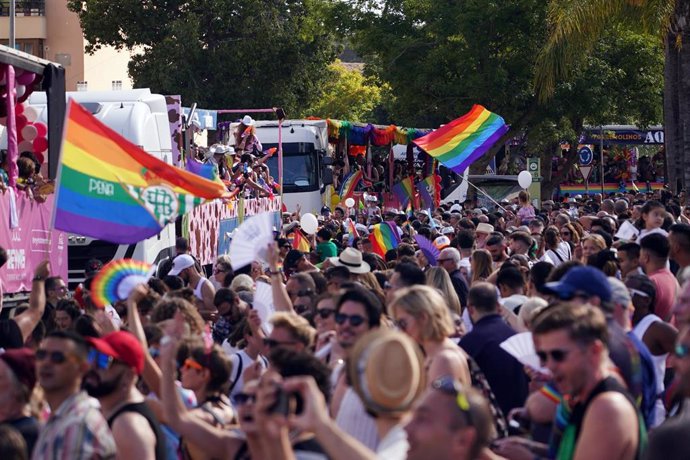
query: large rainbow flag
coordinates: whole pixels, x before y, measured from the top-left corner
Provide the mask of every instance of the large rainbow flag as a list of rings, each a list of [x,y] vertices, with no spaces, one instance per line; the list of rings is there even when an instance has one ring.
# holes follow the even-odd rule
[[[483,155],[509,130],[502,117],[489,111],[481,105],[474,105],[470,111],[463,116],[428,134],[413,141],[416,145],[450,169],[458,173],[462,174],[467,167]]]
[[[398,233],[396,224],[392,222],[384,222],[374,226],[373,230],[369,235],[369,239],[372,244],[372,250],[382,257],[385,257],[386,252],[391,249],[397,248],[401,241],[400,237]]]
[[[119,244],[131,244],[158,234],[166,224],[207,200],[226,196],[228,192],[223,183],[210,181],[190,172],[175,167],[149,154],[100,122],[83,107],[71,100],[68,109],[63,138],[54,217],[54,228]]]

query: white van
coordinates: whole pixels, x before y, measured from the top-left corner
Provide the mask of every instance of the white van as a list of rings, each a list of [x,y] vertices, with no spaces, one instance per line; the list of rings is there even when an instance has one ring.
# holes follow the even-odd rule
[[[169,164],[172,164],[172,142],[165,96],[154,94],[148,89],[135,89],[126,91],[78,92],[66,92],[67,99],[73,99],[87,109],[98,119],[109,127],[146,151]],[[175,224],[168,224],[158,235],[135,244],[120,245],[70,233],[68,240],[69,245],[68,252],[69,281],[71,289],[84,279],[84,268],[88,260],[94,258],[106,263],[113,259],[130,258],[155,263],[173,253],[175,241]],[[31,95],[27,102],[39,112],[38,121],[46,122],[47,115],[46,96],[42,91]]]

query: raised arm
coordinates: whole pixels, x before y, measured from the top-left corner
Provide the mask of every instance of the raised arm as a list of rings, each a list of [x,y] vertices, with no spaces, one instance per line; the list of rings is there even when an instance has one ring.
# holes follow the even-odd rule
[[[46,304],[45,285],[45,281],[50,275],[50,260],[43,260],[35,269],[29,301],[29,308],[22,313],[14,317],[15,322],[19,328],[22,334],[23,341],[26,342],[31,335],[34,329],[41,319],[44,313]]]
[[[267,246],[267,257],[269,262],[271,286],[272,287],[273,303],[276,311],[290,312],[294,312],[293,306],[285,285],[283,282],[283,274],[279,270],[278,265],[279,255],[277,243],[273,242]]]
[[[161,370],[158,365],[148,351],[148,346],[142,322],[139,313],[137,304],[148,294],[148,286],[140,284],[131,292],[127,302],[127,318],[130,331],[138,340],[141,344],[144,351],[145,363],[143,374],[144,381],[152,392],[157,395],[161,395]]]

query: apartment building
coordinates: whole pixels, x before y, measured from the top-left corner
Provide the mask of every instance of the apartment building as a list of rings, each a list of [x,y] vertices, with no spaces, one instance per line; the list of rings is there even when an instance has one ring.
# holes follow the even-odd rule
[[[75,91],[79,89],[97,90],[124,89],[132,89],[132,83],[127,73],[127,67],[131,54],[126,51],[118,51],[109,47],[102,49],[91,55],[85,54],[86,41],[80,26],[78,16],[67,9],[67,0],[15,0],[15,48],[38,57],[60,63],[66,70],[66,91]],[[9,44],[9,20],[10,0],[0,0],[0,43],[5,45]]]

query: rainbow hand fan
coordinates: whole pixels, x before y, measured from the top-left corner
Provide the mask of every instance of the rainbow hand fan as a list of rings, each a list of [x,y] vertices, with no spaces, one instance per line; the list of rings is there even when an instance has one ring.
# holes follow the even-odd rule
[[[131,259],[121,259],[111,261],[102,268],[94,279],[91,288],[91,296],[94,303],[101,308],[120,300],[126,300],[129,295],[136,285],[147,282],[155,271],[155,266],[144,262]]]
[[[440,251],[433,244],[430,240],[425,237],[421,235],[415,235],[414,237],[420,249],[424,255],[431,266],[437,266],[437,259],[440,255]]]

